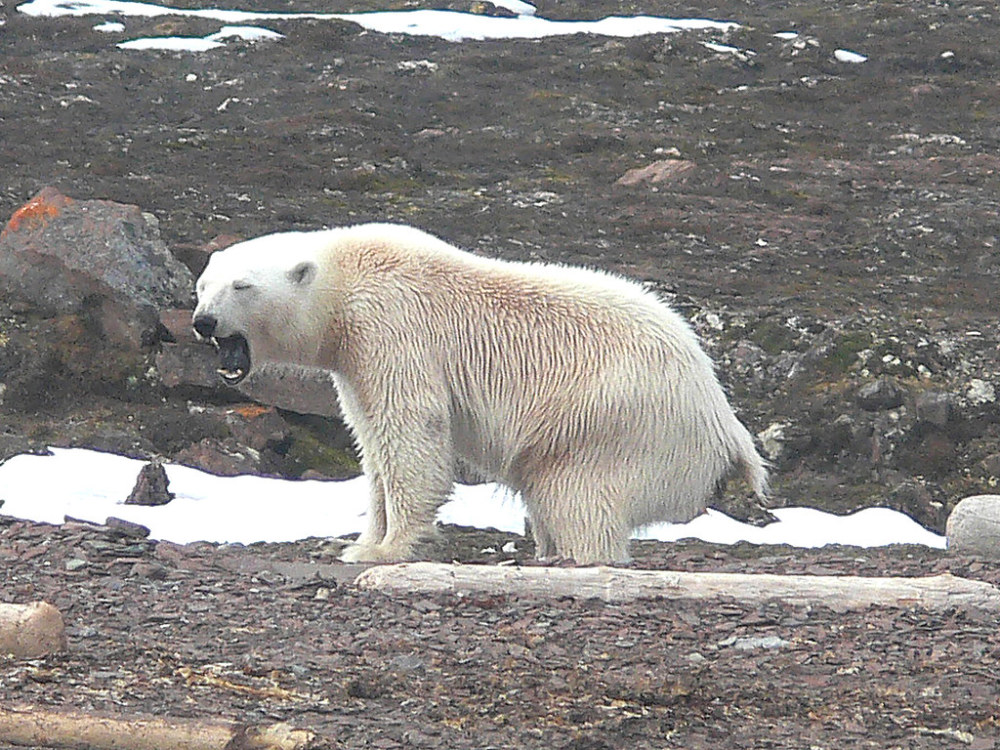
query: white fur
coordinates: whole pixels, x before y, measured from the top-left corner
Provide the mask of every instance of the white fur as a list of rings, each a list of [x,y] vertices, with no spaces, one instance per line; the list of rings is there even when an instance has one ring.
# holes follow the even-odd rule
[[[398,225],[370,224],[318,232],[269,235],[216,252],[198,283],[198,311],[219,319],[219,337],[241,332],[248,339],[254,367],[266,361],[324,368],[333,372],[343,412],[357,439],[372,493],[368,528],[343,559],[377,561],[406,559],[452,490],[455,461],[460,458],[524,496],[539,557],[562,555],[584,563],[627,559],[627,537],[635,527],[659,521],[687,521],[702,511],[717,486],[735,469],[741,469],[759,496],[766,494],[766,468],[747,430],[736,418],[714,374],[713,366],[686,322],[657,297],[622,277],[573,267],[506,262],[471,255],[418,230]],[[315,271],[305,282],[291,270],[297,267]]]

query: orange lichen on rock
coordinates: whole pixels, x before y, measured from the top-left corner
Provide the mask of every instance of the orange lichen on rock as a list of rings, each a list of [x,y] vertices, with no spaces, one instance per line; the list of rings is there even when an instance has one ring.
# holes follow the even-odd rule
[[[43,227],[46,223],[59,214],[64,207],[74,202],[73,199],[67,197],[54,188],[46,187],[13,214],[0,236],[5,235],[9,232],[33,231]]]
[[[273,407],[257,405],[255,404],[247,404],[245,405],[238,405],[232,409],[233,412],[247,419],[255,419],[269,412],[273,411]]]

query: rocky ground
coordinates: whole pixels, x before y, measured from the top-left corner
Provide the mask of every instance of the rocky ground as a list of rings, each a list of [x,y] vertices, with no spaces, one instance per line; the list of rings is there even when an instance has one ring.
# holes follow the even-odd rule
[[[620,606],[589,600],[535,600],[504,596],[394,595],[360,591],[349,586],[357,567],[334,563],[339,544],[323,540],[245,548],[157,543],[81,523],[52,527],[8,520],[0,523],[0,561],[4,596],[22,600],[44,598],[61,608],[69,625],[70,652],[30,662],[0,662],[0,686],[10,704],[68,708],[113,716],[168,716],[267,724],[282,720],[319,734],[319,746],[337,748],[791,748],[994,748],[1000,720],[995,664],[1000,656],[995,614],[956,610],[939,613],[879,607],[848,614],[775,602],[758,607],[723,601],[709,603],[642,601]],[[786,548],[719,547],[692,542],[636,545],[636,567],[697,571],[924,575],[946,571],[999,585],[1000,565],[917,548],[793,550]],[[492,563],[514,556],[485,552],[513,539],[498,533],[448,529],[440,547],[469,562]]]
[[[47,184],[72,197],[133,204],[154,215],[166,246],[196,273],[207,249],[232,237],[377,219],[415,223],[469,249],[500,256],[590,264],[642,279],[671,298],[704,337],[736,406],[774,463],[775,502],[845,511],[875,504],[897,506],[938,531],[959,498],[994,489],[1000,477],[996,279],[1000,275],[998,15],[989,3],[802,2],[541,3],[540,16],[593,19],[610,13],[713,17],[742,23],[737,30],[622,39],[580,36],[538,41],[468,43],[367,33],[346,22],[276,21],[285,40],[194,54],[124,52],[113,43],[138,35],[208,35],[221,25],[201,18],[128,19],[125,35],[93,32],[97,18],[32,19],[4,5],[0,30],[0,217],[8,217]],[[829,612],[647,603],[622,608],[570,602],[403,600],[358,592],[295,569],[276,574],[270,561],[323,562],[330,551],[320,542],[249,551],[107,540],[101,530],[5,523],[0,541],[4,598],[48,597],[63,608],[71,625],[71,654],[31,664],[2,664],[0,689],[22,700],[127,712],[291,718],[343,747],[843,747],[991,747],[1000,717],[991,665],[999,654],[995,625],[963,613],[874,610],[846,618]],[[335,475],[357,471],[336,420],[256,407],[216,386],[171,380],[164,358],[174,345],[162,332],[133,349],[110,341],[90,310],[43,311],[12,295],[0,300],[0,457],[53,444],[85,445],[232,471]],[[922,550],[732,550],[682,545],[639,551],[639,565],[693,568],[918,574],[945,569],[997,582],[996,565]],[[480,560],[478,536],[455,531],[437,557]],[[242,0],[242,9],[331,10],[313,0]],[[758,635],[779,636],[781,647],[740,649],[733,644]],[[839,47],[869,56],[863,65],[837,61]],[[738,52],[708,50],[705,41],[730,45]]]

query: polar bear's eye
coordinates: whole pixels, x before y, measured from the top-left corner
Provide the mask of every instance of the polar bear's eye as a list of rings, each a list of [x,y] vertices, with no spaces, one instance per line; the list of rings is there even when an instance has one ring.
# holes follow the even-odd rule
[[[237,280],[232,283],[233,290],[244,290],[249,289],[253,286],[249,281],[243,280]]]

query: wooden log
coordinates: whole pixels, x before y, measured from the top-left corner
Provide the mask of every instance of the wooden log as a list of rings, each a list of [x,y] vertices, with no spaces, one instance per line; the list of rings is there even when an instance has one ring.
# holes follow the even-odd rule
[[[313,744],[315,736],[312,732],[294,729],[283,723],[260,727],[251,727],[235,724],[176,718],[143,718],[127,719],[91,716],[86,714],[51,710],[47,708],[22,706],[14,709],[0,708],[0,745],[98,750],[303,750]]]
[[[634,570],[604,567],[568,568],[452,565],[418,562],[373,567],[361,572],[354,584],[363,589],[426,593],[447,592],[459,595],[471,593],[504,594],[548,598],[595,598],[610,602],[621,602],[650,598],[711,600],[723,598],[749,604],[756,604],[775,599],[801,605],[821,605],[840,611],[863,609],[873,605],[907,608],[914,607],[936,610],[958,607],[1000,611],[1000,590],[990,584],[945,574],[926,577],[877,577],[712,573]]]
[[[63,620],[59,611],[53,606],[45,602],[35,602],[27,604],[0,603],[0,654],[11,655],[17,658],[36,658],[62,650],[66,647],[66,638]]]

